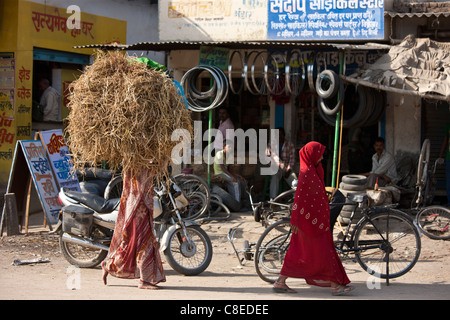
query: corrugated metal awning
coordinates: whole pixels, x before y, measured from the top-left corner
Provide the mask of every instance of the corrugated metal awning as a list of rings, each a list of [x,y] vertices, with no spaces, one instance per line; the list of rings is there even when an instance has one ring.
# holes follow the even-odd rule
[[[389,16],[392,18],[397,17],[402,18],[406,17],[410,18],[417,17],[419,18],[424,17],[444,17],[448,17],[450,16],[450,12],[422,12],[404,13],[388,11],[385,11],[384,14],[385,16]]]
[[[123,50],[146,51],[160,51],[183,50],[199,50],[201,46],[208,46],[221,47],[238,50],[252,49],[254,50],[277,49],[302,49],[306,48],[323,49],[335,49],[346,50],[344,49],[359,50],[390,49],[390,46],[382,43],[370,43],[362,44],[357,42],[353,43],[337,43],[315,42],[287,41],[288,42],[278,41],[216,41],[212,42],[204,41],[164,41],[162,42],[143,42],[127,45],[115,45],[95,44],[73,47],[76,48],[97,48],[107,50]]]

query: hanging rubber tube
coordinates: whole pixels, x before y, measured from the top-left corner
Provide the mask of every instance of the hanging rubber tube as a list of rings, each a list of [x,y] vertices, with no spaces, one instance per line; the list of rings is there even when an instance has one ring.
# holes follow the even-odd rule
[[[186,96],[186,100],[191,111],[200,112],[215,108],[221,105],[225,100],[228,94],[228,88],[229,86],[228,79],[222,70],[214,66],[209,66],[202,65],[189,69],[181,79],[181,84]],[[207,71],[211,75],[212,84],[209,90],[205,92],[203,92],[197,89],[196,84],[199,76],[203,71]]]

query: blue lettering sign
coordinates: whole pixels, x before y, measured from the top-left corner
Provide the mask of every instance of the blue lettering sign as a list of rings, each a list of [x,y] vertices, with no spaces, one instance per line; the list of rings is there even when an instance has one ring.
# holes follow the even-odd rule
[[[268,25],[267,40],[274,40],[353,40],[384,39],[384,0],[269,0],[268,7]]]

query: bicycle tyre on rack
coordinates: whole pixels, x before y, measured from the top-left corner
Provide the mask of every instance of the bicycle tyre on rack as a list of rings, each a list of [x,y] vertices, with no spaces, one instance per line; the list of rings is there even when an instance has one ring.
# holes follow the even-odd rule
[[[284,260],[285,255],[288,249],[290,243],[291,231],[290,218],[282,218],[266,228],[258,240],[255,249],[254,261],[257,274],[264,281],[270,283],[274,283],[279,276]]]
[[[421,249],[421,242],[419,232],[412,218],[398,210],[390,209],[385,212],[380,212],[372,213],[360,220],[356,226],[353,233],[354,245],[356,259],[362,268],[370,274],[380,278],[386,279],[388,275],[386,267],[389,266],[389,279],[399,277],[405,274],[413,268],[419,258]],[[376,232],[374,225],[381,231],[383,238]],[[363,250],[365,248],[372,247],[381,246],[377,248]],[[389,252],[389,259],[387,259],[387,252]],[[388,237],[388,242],[384,241]]]
[[[196,175],[192,174],[180,174],[173,176],[173,180],[176,184],[183,192],[183,193],[188,200],[189,204],[184,214],[182,214],[182,218],[192,220],[198,219],[203,216],[208,209],[210,204],[211,196],[211,192],[209,187],[206,181],[202,178]]]
[[[450,239],[450,209],[442,206],[431,206],[423,209],[417,214],[416,218],[416,222],[422,232],[427,236],[432,239],[439,240],[446,240]]]

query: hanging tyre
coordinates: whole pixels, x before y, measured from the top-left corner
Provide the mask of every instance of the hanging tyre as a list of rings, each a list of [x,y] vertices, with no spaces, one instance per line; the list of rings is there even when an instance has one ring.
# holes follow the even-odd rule
[[[333,96],[328,99],[319,96],[319,107],[321,111],[325,114],[329,116],[333,116],[337,114],[341,109],[344,99],[345,94],[344,93],[344,86],[343,81],[342,81],[338,79],[339,86],[339,90],[337,91],[339,95],[337,98],[337,93],[336,92]],[[338,101],[333,103],[334,105],[331,109],[328,105],[330,102],[336,100]]]
[[[366,92],[365,87],[361,86],[356,86],[352,84],[347,84],[344,91],[345,93],[343,105],[344,106],[343,117],[343,127],[349,127],[358,126],[362,125],[366,118],[365,112],[367,111],[366,104]],[[334,115],[327,115],[319,106],[319,113],[325,122],[331,125],[331,126],[335,126],[336,118]]]
[[[377,124],[380,120],[383,114],[384,114],[386,103],[386,95],[384,91],[379,91],[372,89],[371,90],[371,94],[373,97],[373,104],[374,102],[373,110],[370,117],[366,120],[365,126],[371,126]]]
[[[316,80],[316,91],[319,97],[324,99],[328,99],[333,97],[337,94],[339,87],[339,82],[341,82],[339,77],[334,71],[330,70],[323,70],[318,76]]]

